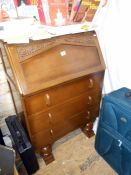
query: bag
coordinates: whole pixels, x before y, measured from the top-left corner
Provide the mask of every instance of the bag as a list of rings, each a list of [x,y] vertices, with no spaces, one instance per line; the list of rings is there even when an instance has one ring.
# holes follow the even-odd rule
[[[102,106],[100,111],[100,115],[95,142],[95,148],[96,150],[99,154],[119,175],[131,175],[131,90],[130,90],[126,88],[122,88],[120,89],[112,92],[107,95],[104,96],[102,100]]]

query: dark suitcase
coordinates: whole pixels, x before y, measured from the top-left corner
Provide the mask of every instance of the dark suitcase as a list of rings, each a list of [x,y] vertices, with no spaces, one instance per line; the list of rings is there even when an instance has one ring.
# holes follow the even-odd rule
[[[131,175],[131,90],[130,90],[126,88],[122,88],[120,89],[112,92],[107,95],[104,96],[102,100],[102,104],[100,112],[100,117],[98,125],[96,137],[95,142],[95,147],[96,151],[100,154],[100,156],[104,158],[104,160],[120,175]]]
[[[11,135],[13,139],[18,152],[21,158],[26,169],[28,174],[30,175],[36,172],[39,168],[38,162],[34,151],[31,144],[28,139],[26,134],[20,122],[15,115],[11,116],[10,116],[7,118],[5,120],[10,131]]]
[[[13,149],[3,145],[0,145],[0,175],[13,175],[15,162],[15,151]]]

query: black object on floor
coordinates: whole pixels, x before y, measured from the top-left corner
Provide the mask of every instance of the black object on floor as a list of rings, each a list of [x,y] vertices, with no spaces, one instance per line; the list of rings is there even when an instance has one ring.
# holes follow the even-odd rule
[[[15,160],[15,151],[12,149],[6,146],[2,145],[0,145],[0,175],[12,175],[14,170]]]
[[[116,172],[120,175],[131,175],[131,123],[131,90],[130,90],[126,88],[122,88],[108,94],[103,97],[102,103],[102,107],[100,113],[100,118],[98,126],[97,134],[96,135],[95,146],[96,150]]]
[[[28,139],[26,134],[20,122],[16,116],[14,115],[12,116],[10,116],[7,118],[5,120],[9,129],[15,144],[17,150],[20,155],[21,158],[26,169],[28,174],[30,175],[36,172],[39,168],[38,162],[34,151],[31,144]]]
[[[3,138],[3,135],[1,129],[0,130],[0,143],[1,145],[5,145]]]

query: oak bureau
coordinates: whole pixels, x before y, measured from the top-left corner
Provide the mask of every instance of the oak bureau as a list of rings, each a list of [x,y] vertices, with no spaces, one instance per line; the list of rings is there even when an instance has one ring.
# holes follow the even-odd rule
[[[95,119],[99,115],[99,110],[101,97],[103,81],[105,67],[102,55],[96,34],[94,31],[59,36],[44,40],[32,41],[28,44],[9,44],[3,43],[8,57],[3,56],[3,62],[14,104],[17,115],[22,117],[23,123],[26,127],[30,140],[36,151],[40,153],[47,164],[54,160],[51,147],[54,142],[68,133],[80,127],[84,133],[89,137],[93,136],[92,126]],[[24,115],[20,115],[22,110]]]

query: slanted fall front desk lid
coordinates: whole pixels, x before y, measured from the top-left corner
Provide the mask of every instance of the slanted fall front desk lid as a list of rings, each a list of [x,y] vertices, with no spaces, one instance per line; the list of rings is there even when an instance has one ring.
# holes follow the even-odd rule
[[[28,95],[37,91],[48,88],[61,83],[69,81],[73,79],[88,75],[88,74],[93,73],[100,71],[104,71],[105,67],[96,34],[92,30],[92,32],[83,33],[66,35],[52,38],[47,40],[34,41],[27,44],[5,45],[8,55],[9,60],[19,89],[21,94]]]

